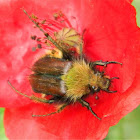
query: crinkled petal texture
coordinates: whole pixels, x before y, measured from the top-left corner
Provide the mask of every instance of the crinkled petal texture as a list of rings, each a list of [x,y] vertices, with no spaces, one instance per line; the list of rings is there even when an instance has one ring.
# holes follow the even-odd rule
[[[0,36],[1,40],[0,55],[1,55],[0,62],[0,85],[1,89],[0,94],[0,105],[7,108],[5,112],[5,121],[4,119],[6,134],[9,139],[87,139],[103,139],[107,134],[109,127],[116,124],[120,119],[139,105],[140,101],[140,80],[139,82],[140,74],[140,67],[139,69],[140,59],[139,55],[140,51],[140,31],[136,24],[135,15],[136,17],[135,9],[130,4],[130,0],[69,0],[23,0],[6,1],[0,2],[1,7],[0,12],[1,13],[0,20]],[[106,68],[106,74],[112,77],[117,76],[121,78],[118,80],[113,80],[111,89],[119,91],[117,93],[111,94],[104,92],[100,92],[98,95],[100,100],[95,100],[95,95],[91,95],[86,99],[90,104],[92,108],[102,120],[101,121],[96,118],[85,108],[78,103],[69,106],[62,112],[58,114],[46,117],[40,117],[34,118],[30,116],[33,114],[44,114],[49,113],[55,110],[54,106],[50,105],[35,103],[15,93],[7,83],[9,79],[15,87],[26,94],[32,94],[32,91],[28,81],[28,76],[30,73],[30,68],[40,55],[44,53],[44,50],[33,52],[30,50],[35,44],[30,39],[30,35],[35,34],[42,35],[38,29],[34,29],[31,22],[21,9],[23,7],[30,13],[36,14],[39,18],[45,18],[52,15],[55,11],[62,11],[67,17],[75,29],[82,34],[83,30],[86,29],[84,36],[84,51],[90,60],[117,61],[123,63],[123,65],[111,64]]]

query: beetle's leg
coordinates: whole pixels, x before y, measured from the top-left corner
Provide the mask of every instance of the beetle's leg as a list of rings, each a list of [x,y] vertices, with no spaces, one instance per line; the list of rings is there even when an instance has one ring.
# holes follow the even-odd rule
[[[109,64],[118,64],[122,65],[122,63],[114,61],[108,61],[104,62],[101,60],[99,61],[91,62],[90,65],[93,66],[95,65],[106,66]]]
[[[92,109],[89,104],[89,103],[82,99],[77,100],[83,105],[81,106],[85,106],[89,111],[90,109],[90,111],[97,119],[101,120],[101,117],[100,119]]]
[[[109,93],[114,93],[118,91],[111,91],[107,89],[108,90],[103,90]]]
[[[119,77],[114,77],[110,78],[110,80],[117,79],[119,79]]]
[[[55,100],[50,100],[52,99],[48,100],[44,98],[40,98],[33,95],[32,95],[30,99],[34,101],[46,103],[52,104],[51,103],[55,102]]]
[[[109,89],[105,89],[107,90],[103,90],[109,93],[114,93],[118,91],[110,91]],[[112,81],[114,79],[119,79],[119,77],[113,77],[109,79],[111,80],[109,81]]]
[[[58,96],[58,94],[54,94],[49,92],[45,93],[43,93],[44,97],[46,95],[50,95],[54,97]]]
[[[48,114],[40,115],[32,115],[32,117],[42,117],[49,116],[54,114],[59,113],[69,104],[67,103],[65,104],[64,104],[56,111]]]
[[[29,96],[19,91],[11,84],[9,80],[8,79],[8,83],[15,92],[19,93],[19,94],[24,96],[30,99],[31,99],[31,96]]]
[[[33,95],[29,96],[19,91],[8,81],[8,83],[12,88],[13,90],[21,95],[26,97],[34,101],[46,103],[50,103],[49,104],[54,102],[54,100],[50,100],[39,98]]]

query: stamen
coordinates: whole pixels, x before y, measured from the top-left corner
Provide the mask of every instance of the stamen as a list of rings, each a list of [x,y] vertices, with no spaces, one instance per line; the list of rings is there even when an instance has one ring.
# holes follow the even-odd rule
[[[46,32],[40,27],[38,23],[31,18],[31,16],[29,16],[27,12],[23,9],[24,12],[28,17],[36,26],[37,27],[38,27],[40,31],[44,33],[44,34],[50,42],[52,42],[56,48],[57,47],[59,50],[63,51],[62,50],[61,48],[54,39]]]

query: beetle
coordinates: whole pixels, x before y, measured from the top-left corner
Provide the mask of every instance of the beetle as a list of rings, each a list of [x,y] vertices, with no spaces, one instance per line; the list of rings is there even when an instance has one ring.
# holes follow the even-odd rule
[[[50,103],[48,104],[57,103],[61,105],[56,111],[49,114],[41,115],[32,115],[35,116],[48,116],[57,113],[61,112],[65,107],[73,103],[78,102],[83,106],[87,108],[97,119],[101,120],[95,112],[93,111],[88,102],[83,99],[86,96],[92,93],[98,92],[101,90],[111,93],[118,92],[109,90],[111,83],[112,79],[118,79],[118,77],[109,78],[108,76],[104,74],[104,71],[99,71],[96,67],[97,65],[106,67],[107,65],[112,63],[115,64],[122,64],[115,61],[105,61],[107,62],[99,61],[90,61],[85,55],[82,50],[83,46],[83,41],[82,37],[78,34],[76,30],[72,28],[65,28],[55,33],[55,40],[39,26],[37,22],[30,17],[24,9],[23,11],[39,29],[43,32],[45,36],[58,50],[62,52],[62,57],[58,58],[48,54],[43,57],[39,58],[34,64],[31,69],[33,72],[29,77],[29,81],[34,92],[37,93],[45,94],[46,96],[51,95],[51,98],[48,99],[44,98],[40,98],[33,95],[31,96],[26,95],[15,89],[13,85],[8,81],[9,84],[16,92],[33,100],[45,103]]]

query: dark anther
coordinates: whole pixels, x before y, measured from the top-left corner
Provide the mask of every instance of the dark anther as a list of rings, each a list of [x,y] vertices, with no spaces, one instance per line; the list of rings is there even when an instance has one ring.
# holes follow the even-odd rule
[[[48,33],[44,33],[47,38],[49,35]]]
[[[42,40],[39,38],[37,38],[37,41],[40,42]]]
[[[38,36],[35,35],[31,36],[31,38],[32,40],[36,40],[36,37]]]
[[[42,45],[41,44],[37,44],[37,48],[41,49],[42,47]]]
[[[39,27],[39,22],[37,22],[36,23]]]
[[[44,20],[40,22],[42,23],[40,24],[45,24],[46,20]]]
[[[36,47],[32,47],[32,51],[35,52],[36,51]]]

